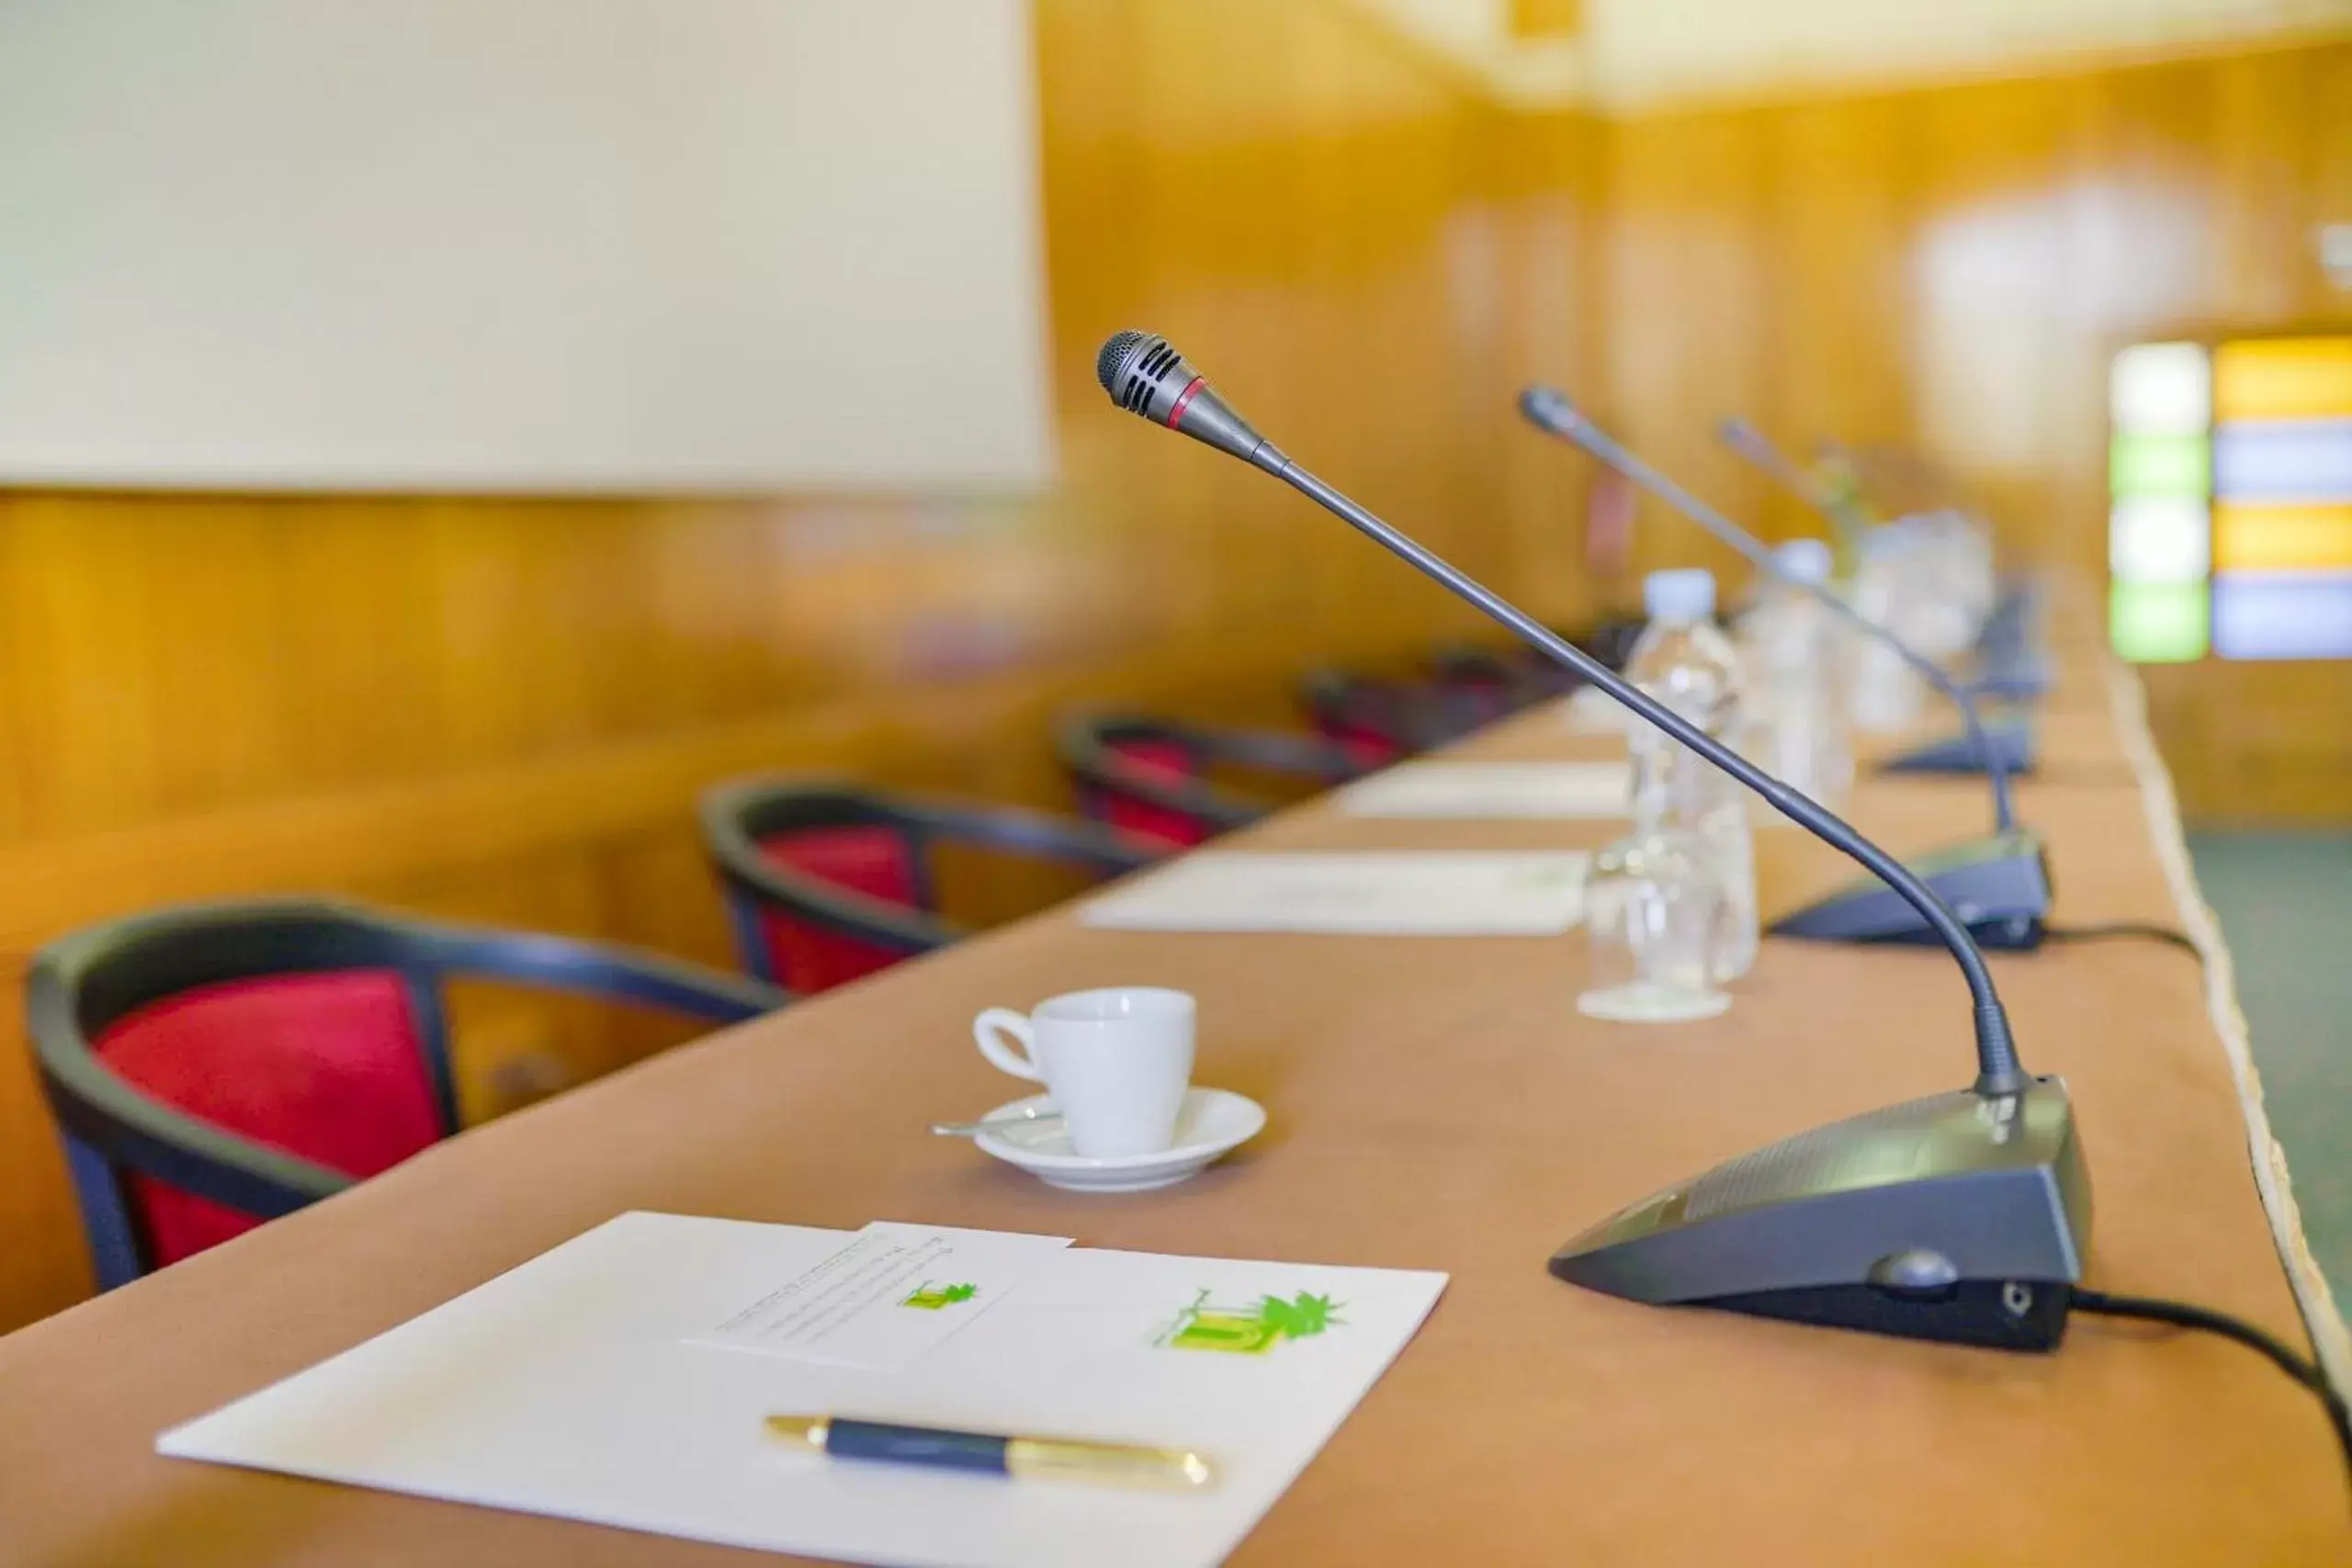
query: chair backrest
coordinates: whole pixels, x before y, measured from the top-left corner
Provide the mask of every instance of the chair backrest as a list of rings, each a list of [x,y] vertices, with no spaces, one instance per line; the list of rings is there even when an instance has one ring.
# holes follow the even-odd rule
[[[1508,655],[1471,645],[1453,645],[1438,649],[1429,660],[1429,674],[1435,690],[1465,710],[1476,722],[1484,723],[1519,710],[1544,694],[1527,662]]]
[[[1093,783],[1090,793],[1096,808],[1088,814],[1119,830],[1181,847],[1193,847],[1216,835],[1218,826],[1164,800],[1149,798],[1134,791]],[[1206,766],[1198,751],[1174,734],[1128,731],[1103,736],[1103,749],[1141,778],[1159,780],[1177,786],[1201,786],[1206,784]]]
[[[409,980],[395,970],[366,969],[339,973],[280,975],[208,986],[150,1004],[104,1028],[92,1043],[99,1059],[124,1080],[191,1116],[356,1178],[373,1176],[424,1149],[454,1129],[435,1081],[443,1048],[421,1031]],[[196,1195],[167,1181],[134,1173],[128,1176],[129,1201],[141,1222],[151,1267],[165,1266],[260,1224],[260,1217]]]
[[[327,901],[264,900],[162,910],[85,930],[44,947],[27,974],[27,1019],[45,1090],[62,1128],[102,1288],[179,1259],[408,1157],[455,1130],[458,1117],[439,987],[446,972],[482,973],[731,1019],[750,1016],[782,998],[707,972],[560,939],[434,925]]]
[[[704,799],[703,818],[705,843],[724,885],[741,961],[749,972],[805,996],[842,985],[953,940],[936,922],[921,919],[935,912],[935,901],[921,829],[875,793],[829,781],[755,782],[714,790]]]
[[[1441,687],[1428,683],[1363,676],[1335,670],[1319,670],[1302,677],[1296,687],[1297,699],[1318,732],[1368,766],[1382,766],[1445,743],[1476,727],[1478,717],[1468,704],[1449,702]]]
[[[28,1014],[47,1090],[74,1153],[74,1175],[95,1242],[104,1231],[136,1256],[100,1258],[101,1284],[202,1251],[299,1202],[288,1193],[209,1193],[203,1139],[175,1137],[170,1118],[140,1117],[121,1096],[350,1180],[375,1175],[454,1130],[456,1111],[435,976],[424,946],[406,926],[330,903],[267,902],[157,912],[85,931],[44,949],[28,977]],[[178,1179],[94,1155],[117,1141],[126,1124],[153,1145]]]
[[[935,848],[955,845],[1021,859],[1068,864],[1099,876],[1134,870],[1155,858],[1152,850],[1086,824],[1009,807],[967,804],[888,793],[834,780],[785,777],[733,782],[707,792],[699,808],[706,848],[724,887],[743,966],[755,976],[781,980],[801,994],[826,988],[961,939],[963,929],[941,916],[931,856]]]
[[[1213,781],[1212,769],[1228,749],[1219,731],[1154,717],[1129,714],[1082,713],[1065,719],[1057,735],[1057,750],[1076,787],[1083,814],[1119,831],[1177,848],[1191,848],[1267,814],[1271,805],[1244,797]]]
[[[872,822],[778,828],[759,836],[761,854],[778,869],[909,909],[930,909],[932,901],[922,893],[922,862],[909,836],[892,823]],[[758,912],[763,945],[771,960],[770,977],[788,982],[804,994],[827,989],[890,965],[907,955],[900,948],[847,933],[770,905]]]

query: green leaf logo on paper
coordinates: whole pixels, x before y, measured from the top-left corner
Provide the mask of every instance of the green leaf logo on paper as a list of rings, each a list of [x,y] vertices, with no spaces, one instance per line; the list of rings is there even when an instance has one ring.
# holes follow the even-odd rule
[[[899,1303],[903,1307],[935,1311],[973,1299],[978,1294],[978,1287],[971,1283],[957,1283],[936,1285],[927,1280]]]
[[[1262,1355],[1284,1340],[1315,1337],[1345,1321],[1337,1314],[1340,1305],[1329,1297],[1301,1292],[1287,1301],[1268,1294],[1250,1307],[1225,1307],[1209,1303],[1209,1290],[1202,1289],[1192,1303],[1178,1314],[1153,1343],[1166,1348]]]

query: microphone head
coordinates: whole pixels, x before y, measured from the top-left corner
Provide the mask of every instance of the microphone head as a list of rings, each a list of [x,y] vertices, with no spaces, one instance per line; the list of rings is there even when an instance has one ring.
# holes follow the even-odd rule
[[[1186,434],[1269,471],[1279,472],[1286,459],[1225,403],[1205,380],[1163,337],[1137,331],[1123,331],[1107,339],[1098,354],[1096,371],[1104,390],[1120,408]]]
[[[1131,330],[1115,333],[1104,343],[1097,357],[1097,376],[1104,390],[1119,407],[1159,423],[1166,423],[1187,388],[1200,378],[1165,339],[1155,334]]]
[[[1541,428],[1555,434],[1574,435],[1589,423],[1565,395],[1555,389],[1541,385],[1530,385],[1519,395],[1518,405],[1522,416]]]

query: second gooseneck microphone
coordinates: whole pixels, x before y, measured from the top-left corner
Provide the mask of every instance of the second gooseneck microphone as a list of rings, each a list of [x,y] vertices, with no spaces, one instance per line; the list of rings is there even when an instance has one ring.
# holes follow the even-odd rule
[[[1787,573],[1763,542],[1628,452],[1554,389],[1535,386],[1521,394],[1522,416],[1545,433],[1568,441],[1657,496],[1781,581],[1792,585],[1871,639],[1887,648],[1952,703],[1961,715],[1975,770],[1984,772],[1990,785],[1996,819],[1995,832],[1921,856],[1914,868],[1959,912],[1981,944],[2025,952],[2038,948],[2047,935],[2052,878],[2040,835],[2017,824],[2009,781],[2016,735],[1990,733],[1973,700],[1939,666],[1820,583],[1799,581]],[[1772,928],[1777,933],[1836,942],[1917,942],[1932,936],[1909,909],[1871,883],[1858,883],[1781,918]]]
[[[2019,1066],[2006,1015],[1979,948],[1963,922],[1921,878],[1827,809],[1758,767],[1545,626],[1300,467],[1250,426],[1162,337],[1125,331],[1107,340],[1097,359],[1098,378],[1117,406],[1250,463],[1291,485],[1557,662],[1605,691],[1616,701],[1739,781],[1784,816],[1848,855],[1903,897],[1951,953],[1966,978],[1974,1006],[1979,1093],[2015,1095],[2033,1081]]]

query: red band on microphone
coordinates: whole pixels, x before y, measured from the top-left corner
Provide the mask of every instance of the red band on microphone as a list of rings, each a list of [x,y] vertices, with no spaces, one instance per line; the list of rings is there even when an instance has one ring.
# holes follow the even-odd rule
[[[1190,401],[1204,384],[1205,377],[1196,376],[1180,394],[1165,422],[1168,427],[1173,429],[1178,428],[1182,417]]]

